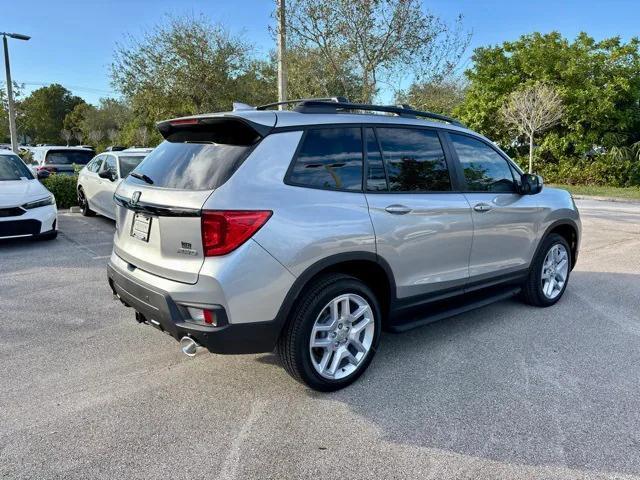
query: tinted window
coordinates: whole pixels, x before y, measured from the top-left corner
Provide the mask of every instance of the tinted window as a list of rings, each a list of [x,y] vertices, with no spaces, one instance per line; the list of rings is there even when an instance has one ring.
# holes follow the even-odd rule
[[[367,128],[365,131],[365,136],[367,151],[367,162],[368,166],[367,183],[367,190],[372,191],[387,191],[388,187],[382,158],[375,132],[372,128]]]
[[[120,169],[121,178],[125,178],[133,169],[137,167],[140,162],[144,159],[145,156],[139,155],[137,156],[119,156],[118,158]]]
[[[252,148],[251,146],[208,143],[184,143],[165,141],[152,151],[134,170],[139,173],[146,175],[153,181],[153,185],[166,188],[200,190],[210,190],[216,188],[228,179]],[[144,181],[129,176],[126,181],[145,185]]]
[[[514,183],[511,170],[506,160],[491,147],[482,141],[463,135],[449,134],[463,169],[468,191],[510,192],[514,191]]]
[[[55,165],[72,165],[70,164],[85,165],[94,157],[94,153],[90,151],[72,150],[49,150],[46,155],[45,163]]]
[[[8,155],[4,154],[0,154],[0,181],[20,180],[21,178],[32,179],[34,178],[30,170],[16,155],[10,154]]]
[[[447,191],[451,190],[450,178],[443,150],[436,132],[431,130],[396,128],[377,128],[376,132],[380,141],[386,166],[390,191]]]
[[[339,128],[311,129],[307,131],[291,172],[289,179],[292,183],[301,185],[321,188],[347,190],[362,190],[362,178],[363,162],[361,132],[360,128]]]

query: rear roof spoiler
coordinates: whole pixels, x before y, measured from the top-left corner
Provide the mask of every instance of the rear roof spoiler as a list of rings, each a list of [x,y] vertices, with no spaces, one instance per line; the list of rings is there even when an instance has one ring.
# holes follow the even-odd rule
[[[220,116],[199,116],[183,117],[162,121],[156,124],[157,129],[166,140],[173,141],[188,141],[189,136],[203,138],[208,136],[217,143],[230,143],[223,141],[215,141],[218,135],[220,140],[228,140],[230,135],[239,137],[243,143],[254,143],[269,134],[273,127],[255,122],[239,116],[222,115]],[[197,142],[206,140],[193,140]]]

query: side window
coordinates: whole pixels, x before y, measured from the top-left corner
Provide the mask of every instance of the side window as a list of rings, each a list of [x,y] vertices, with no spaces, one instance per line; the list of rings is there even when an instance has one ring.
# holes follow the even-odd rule
[[[451,183],[443,149],[436,131],[421,129],[399,128],[377,128],[376,132],[380,141],[389,182],[389,191],[422,192],[451,191]]]
[[[511,192],[515,191],[514,177],[507,161],[492,148],[484,142],[464,135],[449,133],[452,142],[457,154],[464,173],[468,191],[505,192]]]
[[[362,148],[361,129],[357,127],[349,128],[327,128],[309,129],[304,137],[288,179],[293,184],[318,188],[344,190],[361,191],[362,187],[363,155]]]
[[[117,176],[117,172],[116,161],[115,157],[112,155],[105,155],[105,160],[101,169],[103,171],[110,171],[113,176]]]
[[[372,128],[366,128],[365,133],[365,140],[366,144],[368,169],[367,176],[367,191],[387,191],[388,188],[385,171],[383,163],[383,159],[381,154],[375,132]]]
[[[104,158],[100,155],[96,157],[87,165],[87,170],[92,172],[97,173],[101,165],[103,159]]]

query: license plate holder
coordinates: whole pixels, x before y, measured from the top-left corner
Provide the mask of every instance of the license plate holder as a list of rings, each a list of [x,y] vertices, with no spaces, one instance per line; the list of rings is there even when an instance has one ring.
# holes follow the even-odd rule
[[[139,213],[135,213],[134,216],[130,233],[131,236],[145,242],[149,242],[149,237],[152,219],[152,218],[146,215]]]

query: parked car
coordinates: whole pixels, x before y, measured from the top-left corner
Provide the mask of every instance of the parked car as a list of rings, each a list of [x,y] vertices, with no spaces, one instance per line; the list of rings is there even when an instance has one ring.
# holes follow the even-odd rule
[[[145,148],[133,148],[120,151],[113,151],[102,153],[91,160],[79,173],[77,188],[78,201],[83,215],[90,216],[98,213],[111,219],[115,220],[115,204],[113,200],[114,192],[119,184],[145,157],[153,149]]]
[[[39,181],[17,154],[2,150],[0,154],[0,238],[26,237],[28,236],[43,239],[54,239],[57,235],[57,212],[55,198]],[[39,175],[44,178],[50,174],[48,172],[44,172]]]
[[[95,153],[92,149],[79,147],[53,146],[41,146],[31,148],[33,165],[36,171],[45,170],[56,174],[73,175],[75,172],[75,166],[84,166],[92,159]]]
[[[541,177],[525,173],[493,143],[450,118],[407,108],[354,104],[338,99],[332,101],[298,101],[293,111],[271,111],[274,105],[170,120],[157,124],[165,140],[121,183],[115,193],[117,224],[113,251],[108,264],[108,280],[114,293],[136,312],[136,319],[170,334],[181,343],[183,352],[191,356],[202,346],[215,353],[252,353],[277,351],[287,372],[316,390],[334,390],[350,384],[367,368],[377,349],[382,329],[400,332],[520,293],[528,304],[548,308],[562,297],[578,255],[581,227],[578,211],[570,194],[562,189],[544,188]]]

